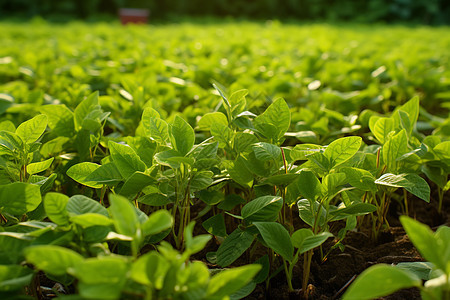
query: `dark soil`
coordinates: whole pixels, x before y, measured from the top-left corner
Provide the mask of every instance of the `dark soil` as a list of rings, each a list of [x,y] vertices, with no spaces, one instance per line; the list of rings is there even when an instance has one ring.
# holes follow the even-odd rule
[[[412,244],[401,226],[399,219],[401,206],[396,203],[391,204],[388,220],[390,228],[381,233],[376,243],[371,238],[369,232],[348,232],[343,242],[345,248],[343,252],[338,249],[333,250],[323,263],[320,259],[321,255],[318,251],[314,253],[309,282],[310,299],[328,300],[339,299],[353,280],[363,271],[372,265],[381,263],[392,264],[403,262],[423,261],[423,259]],[[441,225],[449,225],[450,219],[450,198],[447,194],[444,200],[442,214],[437,213],[437,201],[433,201],[429,204],[419,199],[411,199],[409,210],[409,215],[434,229]],[[264,289],[257,289],[246,299],[301,299],[300,293],[288,295],[287,290],[286,278],[284,272],[280,272],[276,277],[271,280],[271,285],[268,293],[264,294]],[[410,300],[421,299],[419,290],[415,288],[400,291],[379,299],[406,299]],[[302,259],[294,270],[293,287],[299,292],[301,287],[302,271]],[[325,253],[334,243],[330,240],[325,243],[323,248]]]

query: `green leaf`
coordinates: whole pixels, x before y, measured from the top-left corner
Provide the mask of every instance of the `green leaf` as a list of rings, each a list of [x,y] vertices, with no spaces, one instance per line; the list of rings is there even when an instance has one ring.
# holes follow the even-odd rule
[[[210,130],[211,134],[214,138],[215,140],[219,142],[219,146],[223,148],[226,145],[230,145],[232,140],[233,140],[234,133],[229,127],[224,125],[220,123],[213,123]]]
[[[267,138],[272,139],[273,142],[278,144],[281,140],[286,132],[289,128],[291,119],[290,115],[290,111],[288,106],[284,99],[279,98],[275,101],[266,109],[264,113],[255,118],[253,122],[256,129],[265,135]],[[274,130],[267,128],[272,127]]]
[[[303,160],[307,160],[309,156],[315,153],[319,153],[323,147],[319,145],[311,144],[298,144],[291,150],[290,155],[292,161]]]
[[[338,220],[346,218],[350,216],[360,216],[373,212],[377,210],[376,206],[373,205],[368,203],[357,202],[353,202],[352,204],[346,207],[340,208],[336,209],[338,210],[330,211],[329,213],[333,220]]]
[[[60,193],[50,192],[45,195],[44,200],[44,208],[47,215],[50,220],[56,224],[63,226],[69,225],[69,216],[66,208],[69,198],[65,195]]]
[[[18,265],[0,265],[0,298],[1,296],[1,292],[13,291],[20,290],[30,283],[33,277],[33,273],[30,268]]]
[[[263,239],[270,248],[283,257],[286,261],[292,262],[294,253],[294,248],[291,241],[288,231],[280,224],[275,222],[254,222],[253,224],[257,227]]]
[[[169,262],[163,257],[156,252],[152,251],[142,256],[136,261],[133,264],[131,270],[131,278],[137,282],[148,286],[152,286],[158,290],[162,289],[164,283],[164,279],[167,272],[170,266]]]
[[[357,136],[349,136],[351,137],[346,137],[338,139],[329,144],[326,148],[323,154],[329,160],[330,164],[330,169],[336,167],[345,162],[354,156],[357,152],[361,146],[362,138]]]
[[[298,178],[299,174],[295,173],[288,173],[286,174],[279,174],[271,176],[262,181],[261,184],[268,184],[276,186],[285,186],[290,184],[296,180]]]
[[[385,144],[382,149],[383,161],[386,166],[388,171],[395,173],[399,171],[401,161],[397,160],[405,154],[409,152],[407,141],[407,137],[404,129],[397,134],[391,137]]]
[[[80,295],[85,298],[92,299],[119,299],[121,292],[126,280],[126,274],[129,268],[128,263],[122,257],[116,256],[106,256],[108,257],[89,258],[81,262],[70,269],[72,275],[78,278],[80,282],[78,284]]]
[[[201,172],[196,172],[193,177],[192,177],[189,185],[192,192],[203,190],[210,186],[213,182],[212,176],[213,178],[214,173],[210,171],[199,171]]]
[[[248,265],[225,270],[216,275],[212,277],[208,285],[207,294],[205,299],[222,299],[227,296],[237,291],[243,287],[252,280],[253,277],[258,273],[261,268],[261,265]]]
[[[137,171],[132,174],[125,182],[121,189],[119,194],[128,197],[133,197],[138,193],[142,191],[146,186],[156,183],[156,180],[152,177],[151,176],[144,173],[140,172]]]
[[[82,129],[82,126],[84,121],[89,114],[90,113],[95,110],[98,109],[99,104],[98,99],[99,94],[98,91],[96,91],[88,96],[88,97],[79,103],[74,112],[74,120],[75,130],[78,131]]]
[[[320,203],[316,201],[312,202],[311,200],[304,199],[302,199],[297,202],[297,204],[299,211],[299,215],[302,220],[310,226],[313,227],[315,223],[316,216],[318,212],[319,208],[320,208],[319,220],[318,220],[316,225],[322,226],[325,222],[325,218],[326,212],[324,207],[319,204]],[[313,203],[313,207],[311,207],[311,203]]]
[[[253,149],[253,150],[257,159],[263,161],[273,160],[278,161],[281,157],[281,151],[280,147],[274,145],[269,143],[262,142],[252,145]]]
[[[109,197],[111,205],[108,209],[114,221],[115,227],[118,233],[132,237],[136,235],[140,223],[135,209],[129,200],[121,196],[112,194]]]
[[[245,187],[251,187],[253,183],[253,174],[249,171],[245,165],[245,163],[244,159],[240,156],[235,160],[237,161],[225,161],[223,162],[229,174],[234,181],[241,185]]]
[[[388,295],[398,290],[413,287],[417,287],[421,286],[421,280],[410,273],[395,267],[382,264],[378,264],[367,269],[357,277],[355,281],[348,289],[344,295],[342,300],[359,300],[372,299]]]
[[[428,261],[434,264],[438,268],[448,272],[450,267],[448,265],[448,259],[450,255],[450,248],[448,240],[439,240],[433,233],[429,227],[415,220],[406,216],[400,216],[400,220],[409,238],[414,245],[423,257]]]
[[[322,232],[316,235],[309,229],[303,228],[293,233],[291,237],[292,243],[295,247],[299,249],[300,254],[304,253],[317,247],[324,243],[328,238],[334,235],[329,232]]]
[[[227,118],[223,113],[219,112],[214,112],[210,113],[207,113],[204,115],[202,117],[198,122],[198,123],[199,130],[210,130],[213,124],[220,124],[224,126],[228,126],[228,122]]]
[[[172,227],[173,223],[173,219],[171,214],[168,211],[164,210],[158,210],[150,215],[146,221],[142,224],[142,228],[144,236],[157,234],[167,229]]]
[[[81,215],[87,213],[95,213],[103,215],[107,217],[109,216],[107,209],[98,202],[92,199],[82,195],[75,195],[71,197],[67,203],[66,208],[70,216]]]
[[[29,144],[36,142],[41,136],[44,132],[47,126],[47,116],[42,114],[36,116],[33,118],[20,124],[15,133],[21,138],[24,143]]]
[[[249,233],[238,228],[231,233],[224,241],[219,247],[216,254],[217,256],[217,264],[222,267],[225,267],[231,264],[237,259],[250,247],[254,240],[255,236]]]
[[[143,113],[142,118],[142,122],[144,129],[145,134],[152,139],[157,141],[164,145],[169,138],[168,123],[161,119],[158,112],[152,108],[146,108]]]
[[[2,211],[17,216],[21,216],[26,213],[32,211],[38,207],[42,200],[39,186],[37,185],[20,182],[16,182],[4,185],[0,185],[0,207]]]
[[[313,172],[309,171],[302,170],[299,174],[298,178],[291,184],[296,184],[296,188],[302,196],[310,200],[314,200],[321,197],[323,193],[323,188],[320,182]]]
[[[190,222],[185,228],[184,232],[185,244],[185,248],[188,253],[189,251],[189,254],[193,254],[198,252],[204,249],[204,248],[211,238],[212,237],[208,234],[198,235],[194,237],[193,234],[195,223],[196,222]]]
[[[169,127],[169,135],[171,143],[173,148],[177,151],[183,156],[187,154],[191,150],[194,145],[195,141],[195,135],[194,131],[190,125],[182,118],[178,116],[176,116],[173,123]]]
[[[87,180],[88,176],[101,166],[99,165],[94,163],[88,162],[84,162],[74,165],[67,170],[66,174],[74,180],[82,184],[92,188],[100,188],[104,185],[93,181]]]
[[[99,184],[117,183],[118,182],[122,180],[123,178],[119,171],[113,162],[109,162],[97,168],[84,179],[87,181],[92,182],[96,182]]]
[[[86,228],[94,226],[109,226],[113,224],[113,221],[109,218],[103,215],[95,213],[85,213],[81,215],[77,215],[70,217],[70,221],[81,226],[82,228]]]
[[[27,173],[30,175],[36,174],[41,172],[49,168],[51,165],[54,159],[54,157],[51,158],[41,162],[33,163],[27,165]]]
[[[25,249],[25,254],[26,260],[36,266],[36,268],[45,272],[49,274],[57,276],[61,276],[66,274],[68,269],[74,267],[78,265],[83,261],[83,257],[79,254],[72,250],[57,246],[49,245],[43,245],[41,246],[35,246]]]
[[[203,228],[209,233],[216,236],[222,237],[226,237],[227,235],[224,217],[223,214],[218,214],[216,215],[211,217],[206,220],[202,223]]]
[[[350,167],[346,167],[341,170],[345,174],[348,181],[351,185],[361,190],[366,191],[376,192],[377,191],[377,187],[375,183],[375,178],[369,171],[362,169]]]
[[[146,165],[139,157],[136,153],[130,146],[109,141],[108,145],[111,155],[113,161],[123,178],[127,179],[137,171],[144,172],[146,169]]]
[[[421,199],[427,202],[431,201],[430,200],[430,188],[427,182],[417,174],[403,174],[395,175],[390,173],[386,173],[376,180],[375,183],[381,185],[397,188],[404,188],[409,192]]]
[[[63,137],[71,137],[75,134],[74,119],[74,114],[64,103],[59,105],[44,105],[39,108],[39,111],[47,116],[48,120],[48,125],[52,131],[54,133],[58,136]]]
[[[373,134],[381,144],[385,144],[386,143],[391,132],[396,130],[395,129],[394,120],[391,118],[380,118],[376,116],[372,116],[369,123],[370,129]],[[376,120],[373,124],[372,120]]]
[[[241,213],[242,217],[246,220],[250,222],[267,221],[274,221],[277,219],[279,211],[280,211],[283,205],[283,198],[276,196],[263,196],[253,200],[249,202],[242,208]]]

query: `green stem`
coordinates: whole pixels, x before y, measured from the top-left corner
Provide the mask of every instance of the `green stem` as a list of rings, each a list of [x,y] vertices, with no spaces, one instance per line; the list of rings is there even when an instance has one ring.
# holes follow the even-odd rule
[[[443,189],[442,189],[438,187],[438,194],[439,200],[438,211],[439,215],[442,211],[442,207],[443,199],[444,192]]]
[[[408,199],[407,201],[407,191],[404,189],[403,188],[403,192],[404,200],[405,210],[406,216],[409,216]]]
[[[288,287],[289,292],[293,292],[294,290],[292,284],[292,279],[289,272],[287,265],[286,260],[283,259],[283,263],[285,271]]]
[[[307,288],[309,279],[311,262],[313,253],[313,250],[308,250],[304,255],[303,277],[302,287],[303,297],[305,299],[309,298],[308,297],[308,290]]]

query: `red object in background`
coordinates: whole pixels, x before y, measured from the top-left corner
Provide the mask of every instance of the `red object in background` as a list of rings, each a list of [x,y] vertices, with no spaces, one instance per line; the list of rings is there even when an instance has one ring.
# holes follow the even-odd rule
[[[119,10],[119,14],[121,22],[124,25],[130,23],[138,24],[139,23],[146,23],[148,22],[149,10],[145,9],[126,8],[122,8],[120,9]]]

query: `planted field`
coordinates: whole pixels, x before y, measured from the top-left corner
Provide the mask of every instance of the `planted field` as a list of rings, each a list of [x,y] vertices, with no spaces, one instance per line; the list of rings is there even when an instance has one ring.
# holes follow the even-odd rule
[[[28,24],[0,23],[0,79],[0,299],[242,299],[375,299],[396,292],[391,299],[450,299],[450,248],[448,176],[450,169],[450,28],[326,25],[284,25],[276,22],[256,23],[190,24],[126,27],[113,24],[81,24],[54,25],[36,21]]]

